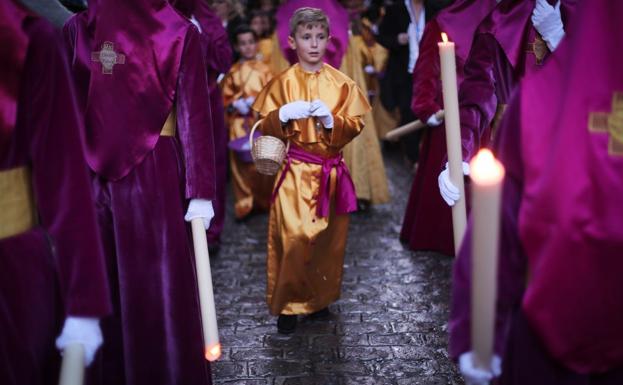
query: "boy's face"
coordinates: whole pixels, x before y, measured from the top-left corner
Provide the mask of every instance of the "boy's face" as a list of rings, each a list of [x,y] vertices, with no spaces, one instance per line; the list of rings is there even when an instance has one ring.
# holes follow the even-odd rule
[[[269,25],[268,18],[264,16],[256,16],[254,17],[253,17],[250,23],[250,28],[254,30],[258,36],[264,36],[264,34],[268,31],[269,27]]]
[[[299,61],[303,67],[315,67],[322,62],[326,49],[329,37],[326,28],[319,24],[309,24],[305,25],[298,25],[294,37],[290,36],[288,37],[288,41],[291,48],[296,51]]]
[[[245,60],[251,60],[256,58],[257,52],[257,43],[255,38],[253,34],[249,32],[237,35],[237,49],[241,56]]]

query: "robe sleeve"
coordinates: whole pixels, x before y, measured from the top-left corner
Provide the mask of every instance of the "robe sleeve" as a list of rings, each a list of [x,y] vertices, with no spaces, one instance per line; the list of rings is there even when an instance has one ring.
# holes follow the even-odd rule
[[[496,156],[504,164],[506,172],[503,186],[499,252],[498,279],[498,291],[496,307],[495,339],[494,351],[503,357],[512,317],[520,308],[526,282],[527,259],[525,255],[519,238],[518,221],[523,184],[523,169],[521,157],[520,128],[521,123],[519,93],[511,103],[502,124],[495,146]],[[471,250],[472,227],[471,220],[460,251],[454,265],[451,310],[449,325],[449,352],[452,359],[457,359],[462,353],[471,350],[470,320],[471,264],[472,259]]]
[[[185,163],[185,194],[187,199],[198,198],[211,200],[215,198],[215,154],[213,135],[213,126],[209,101],[209,93],[207,79],[200,41],[199,33],[194,27],[189,29],[180,68],[178,80],[176,105],[177,113],[177,134],[180,141]]]
[[[226,73],[232,65],[233,56],[231,47],[227,33],[225,29],[216,18],[210,18],[208,22],[203,26],[204,43],[206,63],[209,71],[217,75],[221,73]]]
[[[76,102],[65,49],[56,30],[46,22],[38,19],[31,27],[31,44],[25,64],[25,72],[29,75],[22,89],[23,95],[25,124],[33,139],[30,143],[31,167],[34,194],[41,227],[47,232],[57,271],[66,314],[74,316],[103,317],[111,311],[105,264],[95,216],[87,164],[84,157],[81,137],[82,121]]]
[[[355,83],[348,84],[349,91],[346,97],[341,104],[341,108],[333,112],[334,124],[332,130],[323,130],[323,135],[321,136],[327,145],[331,147],[343,147],[358,135],[364,127],[363,115],[371,109],[366,97],[361,90]]]
[[[223,100],[223,104],[226,110],[233,103],[234,99],[235,92],[234,81],[234,74],[230,70],[221,82],[221,91]]]
[[[440,77],[441,75],[438,42],[441,32],[437,23],[434,19],[426,25],[420,46],[420,53],[413,74],[413,91],[411,108],[417,118],[425,122],[434,114],[443,108],[439,102],[441,93],[441,86]]]
[[[497,105],[496,87],[494,69],[496,55],[505,55],[494,38],[490,33],[476,33],[470,54],[465,64],[464,71],[465,77],[459,91],[461,135],[463,159],[467,161],[473,156],[480,146],[481,137],[494,117]]]

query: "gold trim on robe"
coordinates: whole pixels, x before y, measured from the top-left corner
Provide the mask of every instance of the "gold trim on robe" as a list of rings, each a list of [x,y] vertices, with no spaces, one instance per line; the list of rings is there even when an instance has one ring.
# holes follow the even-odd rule
[[[335,168],[331,173],[329,185],[331,208],[328,217],[317,217],[317,201],[322,166],[293,160],[285,176],[270,210],[267,258],[267,302],[271,314],[307,314],[320,310],[339,298],[342,278],[343,262],[349,219],[349,215],[336,215],[334,208],[336,176]],[[304,71],[297,63],[273,79],[258,96],[253,107],[264,119],[260,128],[264,134],[286,139],[306,151],[324,157],[334,157],[350,141],[360,133],[363,127],[362,116],[370,110],[366,97],[352,80],[326,63],[319,71],[312,73]],[[315,119],[309,118],[289,122],[283,129],[278,117],[278,110],[282,105],[299,100],[311,101],[319,97],[332,111],[334,118],[334,127],[330,130],[317,127]]]
[[[0,239],[8,238],[20,234],[29,230],[37,224],[36,215],[36,210],[32,190],[30,172],[27,167],[18,167],[16,168],[0,171]]]

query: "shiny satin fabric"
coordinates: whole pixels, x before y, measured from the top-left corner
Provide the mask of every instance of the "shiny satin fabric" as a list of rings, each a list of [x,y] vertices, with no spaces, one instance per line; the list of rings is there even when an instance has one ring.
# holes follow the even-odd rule
[[[238,98],[256,97],[262,89],[269,82],[272,77],[269,67],[259,60],[237,62],[224,78],[221,83],[224,104],[228,111],[226,115],[230,141],[247,136],[256,120],[255,114],[251,113],[245,116],[240,115],[231,105]],[[248,215],[255,208],[268,210],[270,196],[275,177],[262,175],[257,172],[254,164],[241,161],[234,151],[229,150],[229,155],[232,184],[235,199],[234,206],[235,217],[239,219]]]
[[[514,313],[521,312],[548,361],[558,368],[557,384],[609,384],[618,382],[608,380],[610,373],[620,373],[623,366],[623,312],[621,251],[623,247],[622,210],[620,197],[623,193],[623,154],[609,153],[609,132],[592,132],[589,117],[596,112],[612,113],[614,97],[623,89],[622,58],[620,51],[609,50],[610,45],[623,45],[620,22],[623,7],[607,1],[582,2],[564,40],[541,71],[525,80],[518,89],[501,124],[495,149],[506,170],[502,204],[496,315],[496,352],[518,354],[513,364],[519,369],[509,377],[530,373],[537,377],[545,367],[535,366],[531,356],[518,349],[516,334],[521,333],[513,319]],[[453,302],[449,326],[451,355],[455,357],[469,349],[469,290],[471,279],[470,226],[455,266],[453,281]],[[515,379],[501,384],[531,383]]]
[[[389,192],[382,155],[376,132],[376,127],[371,110],[364,115],[364,127],[360,135],[344,147],[343,152],[344,159],[349,170],[357,191],[357,198],[368,201],[373,204],[381,204],[390,201]],[[371,51],[361,36],[351,35],[349,39],[349,44],[340,68],[343,73],[353,79],[364,94],[368,95],[368,86],[363,68],[374,63]]]
[[[276,29],[275,33],[278,39],[278,46],[282,54],[291,65],[298,61],[295,51],[291,49],[288,43],[288,37],[290,34],[289,21],[296,10],[302,7],[312,7],[321,9],[327,16],[329,20],[330,39],[328,43],[324,61],[332,66],[337,68],[341,63],[348,46],[348,34],[349,16],[347,11],[335,0],[288,0],[282,4],[278,8],[275,15]]]
[[[262,61],[266,64],[270,66],[271,59],[272,53],[273,47],[274,49],[273,40],[269,37],[263,38],[258,41],[258,59]]]
[[[85,134],[87,160],[94,171],[110,180],[117,180],[128,174],[154,147],[158,140],[160,131],[172,107],[176,92],[177,78],[189,31],[193,26],[165,0],[98,0],[95,5],[87,10],[88,15],[86,28],[76,30],[78,36],[73,39],[84,39],[86,44],[75,46],[73,59],[89,70],[85,118],[89,129]]]
[[[220,74],[225,74],[231,67],[233,58],[232,50],[227,33],[220,19],[210,10],[206,0],[197,1],[194,11],[194,15],[201,27],[201,39],[208,80],[209,92],[209,103],[211,114],[214,143],[215,175],[215,198],[213,202],[215,215],[211,222],[211,226],[207,233],[208,242],[215,245],[219,243],[225,220],[227,172],[227,143],[228,135],[224,120],[224,114],[221,93],[216,80]]]
[[[102,318],[111,311],[106,273],[92,200],[87,168],[81,144],[81,122],[78,116],[64,45],[56,29],[46,21],[38,17],[28,16],[20,21],[19,26],[28,38],[19,84],[16,119],[9,132],[0,132],[4,144],[0,150],[0,172],[22,168],[29,168],[28,179],[37,206],[38,225],[17,235],[0,240],[0,342],[0,378],[3,385],[21,385],[26,384],[49,385],[57,384],[60,358],[54,342],[67,315]],[[3,13],[12,3],[2,0],[0,7]],[[0,21],[17,15],[1,13]]]
[[[8,144],[7,140],[15,126],[16,121],[20,82],[27,48],[29,40],[27,35],[21,26],[30,14],[24,7],[12,1],[1,1],[0,6],[0,55],[1,59],[0,64],[0,151],[4,151]]]
[[[303,162],[293,159],[280,187],[270,211],[267,264],[267,301],[271,314],[307,314],[322,309],[339,298],[345,248],[349,219],[348,215],[337,215],[334,209],[336,170],[332,169],[329,184],[330,208],[328,217],[317,217],[317,203],[322,165]],[[265,118],[260,127],[264,134],[287,139],[305,151],[325,158],[337,156],[343,146],[359,134],[362,128],[362,117],[370,108],[366,98],[352,81],[340,72],[326,64],[317,72],[311,73],[303,71],[297,63],[273,79],[257,98],[253,108]],[[278,117],[278,108],[289,102],[299,100],[312,100],[319,97],[333,112],[335,122],[332,130],[318,129],[314,118],[290,122],[283,130]]]
[[[623,274],[623,206],[620,201],[623,193],[623,121],[617,119],[623,111],[623,54],[609,47],[623,45],[621,22],[623,3],[598,0],[581,3],[568,34],[546,68],[521,86],[521,156],[524,167],[524,183],[519,215],[519,237],[527,255],[530,278],[523,301],[523,311],[553,357],[567,367],[581,373],[603,371],[623,366],[623,282],[620,278]],[[599,128],[591,124],[592,116],[600,113],[608,117],[608,123]]]
[[[270,37],[273,49],[271,51],[271,55],[269,61],[269,65],[273,74],[278,74],[289,68],[290,64],[279,47],[280,47],[277,33],[276,32]]]
[[[455,42],[455,48],[456,56],[464,62],[468,57],[472,44],[474,34],[480,23],[495,7],[497,4],[496,0],[460,0],[441,11],[435,18],[441,32],[447,33],[449,40]],[[441,41],[441,36],[437,36],[437,41]]]
[[[535,32],[531,21],[531,17],[535,4],[535,0],[503,0],[483,23],[478,29],[478,33],[491,33],[502,48],[508,60],[514,68],[520,65],[525,54],[525,47],[535,39],[526,39],[530,37],[527,31],[532,30]],[[561,0],[561,10],[563,23],[567,23],[579,0]],[[548,0],[549,3],[553,5],[556,1]]]

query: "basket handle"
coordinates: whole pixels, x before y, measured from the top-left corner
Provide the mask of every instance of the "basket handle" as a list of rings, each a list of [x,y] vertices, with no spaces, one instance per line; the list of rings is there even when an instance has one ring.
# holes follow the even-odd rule
[[[255,130],[264,119],[258,119],[254,124],[249,134],[249,147],[250,151],[253,151],[253,139]],[[290,141],[286,139],[286,153],[288,152],[290,145]]]
[[[254,133],[256,129],[263,120],[264,119],[258,119],[253,125],[249,135],[249,148],[251,152],[253,149],[253,141]]]

